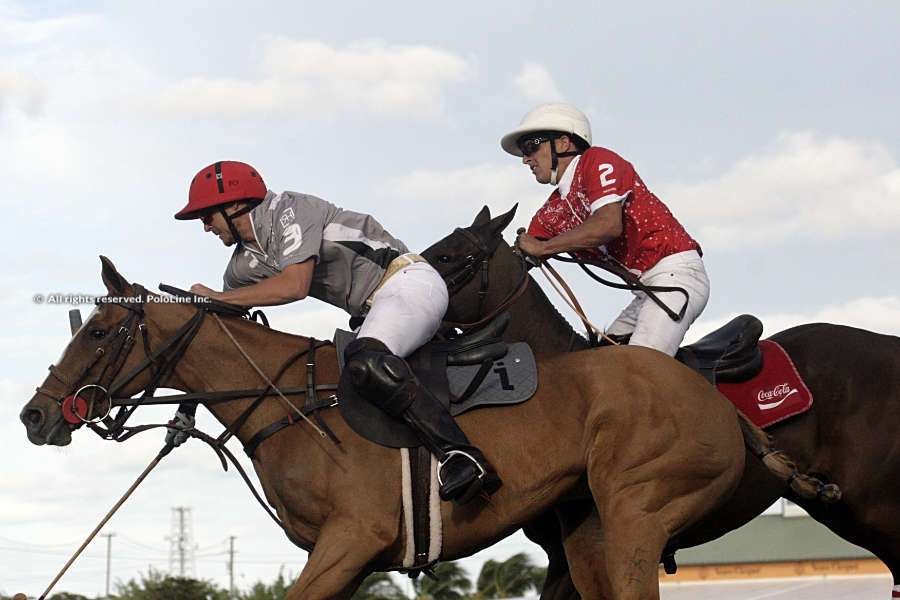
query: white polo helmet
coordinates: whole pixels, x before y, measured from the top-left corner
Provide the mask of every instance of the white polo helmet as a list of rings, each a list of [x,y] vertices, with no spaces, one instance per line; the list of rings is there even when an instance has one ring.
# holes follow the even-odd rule
[[[501,138],[501,147],[508,153],[519,157],[524,156],[518,146],[518,142],[525,134],[547,132],[560,132],[578,138],[588,146],[591,146],[592,138],[590,124],[585,114],[575,107],[566,103],[547,103],[539,106],[528,112],[522,120],[519,126]]]

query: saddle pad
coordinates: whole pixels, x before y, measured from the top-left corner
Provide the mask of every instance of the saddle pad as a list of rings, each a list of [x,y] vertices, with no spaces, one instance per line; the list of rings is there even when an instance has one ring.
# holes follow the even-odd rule
[[[339,365],[342,371],[338,386],[339,408],[347,424],[361,436],[380,445],[396,448],[418,447],[421,443],[417,435],[405,422],[392,417],[370,402],[362,398],[343,373],[343,350],[355,338],[355,334],[337,329],[334,339]],[[536,363],[530,347],[523,343],[510,344],[508,354],[495,362],[490,371],[476,391],[463,403],[450,403],[449,408],[452,415],[456,416],[477,407],[485,406],[517,404],[528,400],[536,391],[538,382]],[[480,365],[448,366],[447,376],[451,393],[456,397],[463,393],[479,369]]]
[[[538,379],[535,359],[530,347],[524,343],[511,343],[506,356],[496,361],[488,374],[472,396],[463,402],[451,402],[450,411],[452,415],[456,416],[479,406],[517,404],[527,400],[537,391]],[[451,394],[456,398],[463,394],[479,369],[480,365],[449,366],[447,373]]]
[[[757,426],[764,428],[807,411],[812,405],[813,399],[811,392],[801,378],[790,358],[781,346],[770,340],[763,340],[758,343],[762,353],[763,365],[761,372],[749,380],[738,383],[718,383],[716,387],[745,415]]]

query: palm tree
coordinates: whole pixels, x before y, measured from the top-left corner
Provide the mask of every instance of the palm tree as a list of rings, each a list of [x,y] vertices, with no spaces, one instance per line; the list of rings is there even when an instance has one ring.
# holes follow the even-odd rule
[[[523,553],[518,553],[501,562],[490,560],[486,561],[483,565],[477,581],[477,591],[473,598],[488,600],[521,596],[531,589],[540,589],[546,574],[546,569],[534,566],[528,556]]]
[[[472,583],[464,569],[455,562],[439,563],[434,570],[436,580],[424,575],[414,582],[415,600],[465,600],[472,587]]]
[[[400,588],[387,573],[377,572],[366,577],[352,597],[352,600],[409,600]]]

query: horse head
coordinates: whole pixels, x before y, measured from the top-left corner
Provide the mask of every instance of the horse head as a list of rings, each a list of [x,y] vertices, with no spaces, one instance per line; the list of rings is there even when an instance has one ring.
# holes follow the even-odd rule
[[[451,299],[446,317],[447,321],[464,328],[480,322],[504,309],[510,298],[510,294],[527,284],[529,278],[522,260],[503,239],[502,233],[515,216],[517,205],[506,213],[493,218],[485,205],[469,227],[458,228],[452,233],[426,249],[421,255],[436,268],[447,283]]]
[[[146,360],[143,352],[133,352],[138,340],[146,351],[149,335],[145,314],[145,303],[151,295],[141,285],[128,283],[108,258],[101,256],[102,269],[101,276],[108,294],[96,300],[96,306],[86,320],[75,329],[80,317],[75,318],[70,314],[73,335],[58,362],[49,367],[50,373],[20,413],[29,440],[36,445],[66,445],[70,443],[72,432],[85,424],[102,435],[108,434],[116,419],[111,416],[113,395],[129,396],[148,386],[154,370],[152,363],[141,369],[139,365]]]

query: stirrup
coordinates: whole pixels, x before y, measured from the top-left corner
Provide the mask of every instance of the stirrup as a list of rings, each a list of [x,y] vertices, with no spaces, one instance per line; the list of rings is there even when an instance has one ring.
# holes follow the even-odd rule
[[[451,450],[446,452],[443,459],[439,461],[438,465],[437,476],[439,486],[443,486],[444,482],[441,476],[441,471],[444,465],[455,455],[460,455],[466,457],[476,466],[479,471],[477,478],[479,480],[483,480],[486,474],[486,470],[478,460],[469,453],[462,450]]]

